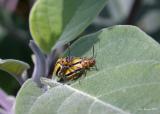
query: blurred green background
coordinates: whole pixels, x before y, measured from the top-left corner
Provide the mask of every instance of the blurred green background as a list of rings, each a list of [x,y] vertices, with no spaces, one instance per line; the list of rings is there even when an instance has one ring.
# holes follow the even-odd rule
[[[29,13],[35,1],[36,0],[0,0],[0,58],[5,59],[16,59],[27,62],[31,65],[31,69],[28,71],[30,76],[31,76],[33,68],[33,64],[31,60],[31,56],[32,52],[28,46],[29,40],[32,39],[29,30],[29,23],[28,19],[29,17]],[[88,34],[94,32],[103,28],[119,24],[121,24],[126,25],[124,24],[134,25],[140,27],[140,28],[159,42],[160,42],[160,1],[158,0],[108,0],[108,2],[106,2],[106,5],[101,12],[95,19],[91,25],[87,28],[83,34]],[[0,87],[8,93],[13,95],[17,95],[16,94],[20,86],[18,83],[13,77],[6,73],[2,71],[0,71]]]

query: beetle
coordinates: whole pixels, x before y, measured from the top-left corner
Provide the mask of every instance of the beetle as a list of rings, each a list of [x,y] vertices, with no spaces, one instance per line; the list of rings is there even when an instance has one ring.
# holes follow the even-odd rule
[[[86,72],[92,68],[95,67],[97,69],[96,65],[96,61],[94,57],[94,46],[93,49],[93,57],[78,57],[70,56],[59,58],[56,63],[55,66],[53,73],[59,78],[59,82],[65,82],[75,80],[82,76],[84,73],[86,76]]]

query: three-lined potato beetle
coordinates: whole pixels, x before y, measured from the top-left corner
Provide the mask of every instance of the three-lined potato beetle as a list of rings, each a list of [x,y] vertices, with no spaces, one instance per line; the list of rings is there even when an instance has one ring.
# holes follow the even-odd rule
[[[69,57],[59,58],[57,61],[55,65],[54,72],[55,75],[59,78],[59,82],[63,82],[61,83],[65,82],[75,80],[82,76],[84,74],[86,74],[86,71],[89,70],[95,66],[96,67],[95,63],[96,65],[96,63],[95,59],[93,57],[89,58],[83,57],[85,58],[77,57],[67,56]]]

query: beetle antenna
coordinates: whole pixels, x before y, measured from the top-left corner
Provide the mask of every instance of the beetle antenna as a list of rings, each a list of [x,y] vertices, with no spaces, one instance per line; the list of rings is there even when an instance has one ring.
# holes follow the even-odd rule
[[[71,60],[71,56],[70,47],[70,43],[68,43],[68,52],[69,62]]]

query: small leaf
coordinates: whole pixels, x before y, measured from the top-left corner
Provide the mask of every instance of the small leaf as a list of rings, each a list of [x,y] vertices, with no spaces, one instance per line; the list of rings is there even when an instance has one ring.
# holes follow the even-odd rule
[[[26,81],[23,85],[18,93],[17,97],[16,98],[16,105],[15,110],[16,114],[28,114],[29,112],[29,111],[36,100],[43,92],[42,91],[40,88],[38,88],[37,84],[30,79]]]
[[[97,14],[98,14],[105,4],[106,0],[37,0],[31,12],[30,17],[30,27],[32,35],[37,44],[46,52],[50,52],[56,40],[60,37],[62,37],[60,39],[67,43],[77,37],[92,21]]]
[[[5,60],[0,59],[0,69],[7,72],[13,76],[19,81],[23,81],[19,79],[21,78],[21,77],[25,70],[26,72],[27,68],[28,70],[30,66],[28,64],[18,60],[9,59],[5,59]]]

